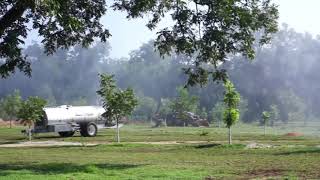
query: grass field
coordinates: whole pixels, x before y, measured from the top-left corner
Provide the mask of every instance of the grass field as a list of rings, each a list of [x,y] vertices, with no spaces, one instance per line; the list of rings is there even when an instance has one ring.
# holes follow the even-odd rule
[[[77,134],[71,138],[60,138],[54,134],[42,134],[35,137],[34,141],[44,141],[48,140],[63,141],[90,142],[101,143],[101,145],[90,147],[81,146],[77,147],[66,147],[0,148],[0,179],[72,179],[76,180],[81,179],[85,180],[90,179],[206,179],[259,179],[263,178],[286,179],[320,179],[320,141],[319,136],[288,137],[282,135],[290,130],[282,129],[268,129],[269,134],[264,137],[262,127],[239,125],[233,129],[235,145],[229,146],[226,141],[227,137],[226,128],[150,128],[146,126],[126,126],[121,129],[122,144],[114,144],[114,130],[104,130],[95,138],[82,138]],[[0,144],[19,142],[26,140],[20,133],[20,128],[9,129],[0,127]],[[252,142],[274,145],[272,148],[252,149],[245,148],[247,144]],[[159,141],[176,141],[181,143],[174,145],[163,145],[141,144],[136,142],[157,142]],[[188,141],[206,141],[198,144],[188,144]],[[311,131],[314,136],[320,130],[314,127]]]

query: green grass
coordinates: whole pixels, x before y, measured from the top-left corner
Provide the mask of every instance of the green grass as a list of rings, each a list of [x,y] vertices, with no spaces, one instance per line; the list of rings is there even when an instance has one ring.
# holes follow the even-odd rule
[[[296,179],[320,179],[320,153],[320,141],[318,137],[307,136],[301,137],[287,137],[280,134],[270,134],[263,136],[261,127],[252,127],[241,125],[234,128],[234,140],[236,144],[230,146],[226,144],[226,129],[212,128],[164,128],[154,129],[143,126],[126,126],[121,129],[122,141],[126,143],[116,144],[105,144],[92,147],[48,147],[26,148],[0,148],[0,179],[75,179],[154,179],[203,179],[210,177],[217,179],[259,179],[266,177]],[[53,134],[38,135],[34,141],[55,140],[63,141],[110,142],[114,141],[114,130],[104,130],[95,138],[83,138],[78,136],[70,138],[61,138]],[[19,128],[9,129],[0,127],[0,144],[12,142],[23,141],[24,137],[20,134]],[[195,144],[163,145],[138,144],[133,142],[141,142],[143,141],[155,142],[160,141],[208,141],[207,143]],[[253,141],[268,144],[280,145],[273,148],[265,149],[247,149],[244,144]],[[203,136],[203,131],[210,132]],[[299,146],[287,146],[289,145],[301,145]]]
[[[170,141],[176,141],[180,142],[187,141],[221,141],[223,144],[227,139],[227,128],[194,128],[190,127],[182,128],[177,127],[159,128],[151,128],[147,126],[143,126],[125,125],[121,130],[121,140],[124,142],[147,142]],[[233,128],[233,139],[235,143],[247,143],[252,141],[260,143],[274,144],[279,145],[284,143],[288,145],[292,144],[295,145],[319,145],[320,129],[318,131],[318,127],[313,128],[313,134],[305,133],[306,135],[302,137],[288,137],[283,135],[288,132],[292,132],[291,129],[274,128],[268,128],[268,134],[264,137],[263,131],[263,127],[240,124]],[[115,142],[115,129],[108,129],[106,130],[99,131],[97,137],[81,137],[79,133],[76,133],[74,137],[68,138],[60,138],[58,134],[49,133],[45,134],[39,134],[34,137],[34,141],[43,141],[47,140],[64,141],[91,142],[103,143],[106,142]],[[4,128],[0,128],[0,144],[23,141],[27,138],[22,135],[20,131],[22,127],[12,129]],[[304,129],[296,132],[305,132],[308,131]]]

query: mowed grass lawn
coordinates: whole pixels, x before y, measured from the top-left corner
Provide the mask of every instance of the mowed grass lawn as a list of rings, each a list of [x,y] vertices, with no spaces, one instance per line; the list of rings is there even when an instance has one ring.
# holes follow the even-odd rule
[[[72,179],[76,180],[81,179],[85,180],[90,179],[206,179],[259,179],[264,178],[285,179],[320,179],[320,141],[318,136],[289,137],[281,135],[287,130],[280,131],[273,129],[268,129],[269,134],[263,136],[261,127],[247,126],[238,126],[234,128],[234,139],[235,145],[229,146],[226,141],[226,128],[150,128],[146,126],[125,126],[121,131],[123,144],[110,143],[114,140],[114,130],[102,130],[96,138],[83,138],[77,135],[71,138],[60,138],[56,135],[52,134],[37,135],[33,141],[40,141],[53,140],[57,141],[98,142],[103,144],[91,147],[80,146],[76,147],[66,147],[0,148],[0,179]],[[25,139],[20,133],[20,128],[9,129],[0,127],[0,144],[17,142]],[[274,145],[272,148],[252,149],[246,148],[246,144],[251,142]],[[177,141],[181,143],[176,145],[163,145],[141,144],[136,142],[157,142],[159,141]],[[188,141],[206,141],[198,144],[189,144]],[[314,132],[319,131],[314,128]]]

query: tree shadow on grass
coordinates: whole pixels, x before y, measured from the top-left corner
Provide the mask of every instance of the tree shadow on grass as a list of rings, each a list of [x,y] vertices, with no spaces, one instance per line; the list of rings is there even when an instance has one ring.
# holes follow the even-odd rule
[[[71,137],[62,137],[57,134],[52,134],[44,135],[42,134],[40,135],[32,137],[35,139],[60,139],[75,138],[81,138],[82,136],[80,134],[76,134]],[[107,136],[102,134],[98,134],[94,137],[105,137]],[[82,137],[85,138],[90,139],[90,138],[93,139],[92,137]]]
[[[220,146],[222,144],[218,144],[214,143],[215,144],[204,144],[198,145],[194,148],[200,149],[209,148]]]
[[[286,152],[278,153],[275,155],[294,155],[299,154],[314,153],[319,153],[320,155],[320,148],[315,148],[317,149],[307,149],[294,151]]]
[[[40,135],[38,136],[34,136],[33,139],[59,139],[64,138],[58,135]]]
[[[245,145],[241,144],[230,144],[232,145],[226,144],[221,144],[213,143],[211,144],[203,144],[195,146],[196,149],[201,149],[212,148],[227,149],[244,149],[245,147]]]
[[[0,145],[11,144],[20,143],[18,142],[24,141],[28,141],[28,138],[23,136],[19,137],[10,137],[6,138],[8,137],[2,139],[2,141],[0,143]],[[1,136],[0,138],[1,139]]]
[[[50,163],[46,164],[0,164],[0,176],[4,176],[18,173],[14,171],[19,171],[26,170],[31,172],[32,173],[45,175],[48,174],[56,174],[77,173],[98,173],[99,171],[112,170],[122,170],[131,168],[135,168],[144,165],[126,164],[112,164],[108,163],[98,164],[92,164],[80,165],[69,163]]]

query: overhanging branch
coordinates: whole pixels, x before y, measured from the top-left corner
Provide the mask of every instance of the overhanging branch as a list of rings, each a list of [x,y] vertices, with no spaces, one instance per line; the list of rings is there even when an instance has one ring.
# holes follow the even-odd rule
[[[19,0],[16,4],[1,17],[0,22],[0,37],[3,37],[3,35],[6,29],[7,29],[16,21],[20,18],[21,18],[23,14],[27,9],[31,7],[33,0]]]

